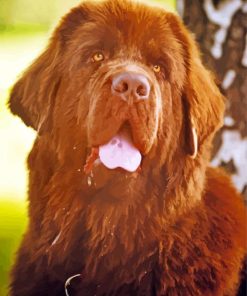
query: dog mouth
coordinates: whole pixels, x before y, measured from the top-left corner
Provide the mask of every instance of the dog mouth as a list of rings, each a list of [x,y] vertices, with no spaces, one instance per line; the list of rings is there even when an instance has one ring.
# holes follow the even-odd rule
[[[110,170],[122,169],[127,172],[132,173],[139,171],[142,160],[142,155],[138,148],[135,145],[133,141],[130,129],[125,125],[107,142],[97,147],[92,147],[87,158],[86,163],[84,167],[84,171],[86,174],[90,174],[93,168],[98,165],[101,164]]]

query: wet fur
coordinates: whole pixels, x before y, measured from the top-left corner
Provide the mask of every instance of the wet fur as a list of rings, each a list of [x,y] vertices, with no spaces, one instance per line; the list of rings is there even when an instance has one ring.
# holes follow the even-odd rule
[[[64,283],[68,277],[80,273],[82,278],[73,282],[70,295],[236,295],[240,282],[241,267],[246,253],[245,217],[246,213],[241,197],[234,188],[230,180],[222,171],[208,167],[212,138],[222,122],[224,107],[224,99],[215,84],[213,76],[201,64],[199,52],[193,39],[178,17],[162,10],[124,1],[108,1],[103,3],[83,3],[65,16],[55,31],[46,50],[23,75],[13,88],[9,102],[11,111],[21,117],[26,124],[37,130],[38,134],[28,160],[29,178],[29,225],[18,252],[16,262],[13,268],[10,295],[15,296],[64,295]],[[100,145],[110,139],[127,120],[136,146],[144,155],[141,173],[133,175],[119,171],[110,171],[103,167],[94,169],[93,185],[88,187],[88,178],[83,171],[89,148]],[[149,101],[133,106],[128,106],[110,93],[110,77],[131,64],[145,72],[154,85]],[[191,159],[191,132],[192,125],[196,128],[199,142],[198,156]],[[100,65],[91,62],[90,56],[100,48],[106,53],[106,60]],[[155,76],[151,65],[157,62],[163,66],[161,74]]]

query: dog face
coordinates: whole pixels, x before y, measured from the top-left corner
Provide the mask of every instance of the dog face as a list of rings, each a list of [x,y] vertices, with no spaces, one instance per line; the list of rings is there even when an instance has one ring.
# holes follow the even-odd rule
[[[126,1],[107,1],[99,3],[83,3],[65,16],[55,31],[47,49],[26,72],[13,88],[10,100],[10,107],[13,113],[19,115],[25,123],[36,129],[42,138],[46,134],[54,145],[61,163],[72,162],[71,147],[79,147],[81,162],[85,164],[92,149],[96,149],[100,156],[96,156],[94,160],[98,158],[109,168],[125,168],[125,165],[109,158],[114,158],[114,153],[130,162],[127,171],[133,173],[141,162],[145,169],[152,161],[157,167],[168,166],[170,161],[178,156],[185,161],[189,156],[193,162],[195,157],[204,157],[204,149],[211,141],[212,136],[221,123],[224,106],[222,97],[210,74],[201,64],[200,57],[194,41],[177,16],[157,8],[151,8],[141,4],[137,4]],[[112,151],[110,145],[117,146]],[[95,162],[90,168],[95,170]],[[120,146],[128,145],[126,149]],[[139,156],[139,161],[135,162]]]
[[[70,69],[71,81],[67,86],[71,88],[69,93],[81,91],[78,116],[81,125],[86,124],[88,147],[97,147],[109,141],[124,125],[128,125],[136,147],[146,156],[156,142],[159,129],[168,130],[173,111],[171,88],[180,89],[185,75],[184,61],[180,53],[182,49],[178,42],[174,40],[172,33],[156,10],[149,16],[144,8],[134,13],[135,9],[129,13],[121,6],[115,8],[120,10],[113,13],[108,4],[91,12],[91,20],[80,27],[74,34],[72,38],[73,42],[68,45],[66,59],[66,69]],[[113,19],[113,23],[107,23],[107,19]],[[76,87],[81,84],[81,89]],[[167,115],[163,116],[164,110]]]

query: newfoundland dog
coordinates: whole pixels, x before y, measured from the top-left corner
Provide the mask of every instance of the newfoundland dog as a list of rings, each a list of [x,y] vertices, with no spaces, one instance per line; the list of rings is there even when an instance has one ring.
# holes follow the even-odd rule
[[[11,279],[10,295],[15,296],[81,295],[90,296],[212,295],[236,295],[241,282],[241,270],[246,252],[245,247],[245,209],[241,198],[224,172],[208,167],[212,138],[222,123],[224,108],[224,99],[215,83],[214,78],[202,64],[197,46],[193,38],[176,15],[159,8],[122,0],[107,0],[103,2],[85,2],[70,11],[62,20],[53,35],[47,48],[19,79],[12,89],[9,105],[12,112],[37,131],[37,137],[28,159],[29,177],[29,224],[18,252]]]

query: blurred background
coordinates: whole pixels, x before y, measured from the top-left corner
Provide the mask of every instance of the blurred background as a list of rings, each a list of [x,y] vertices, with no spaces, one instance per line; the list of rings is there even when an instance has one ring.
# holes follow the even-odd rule
[[[18,118],[11,115],[8,110],[6,104],[11,86],[22,72],[42,50],[45,46],[52,30],[61,16],[80,1],[73,0],[0,0],[0,296],[7,296],[8,272],[14,258],[14,254],[27,224],[27,182],[28,173],[26,169],[26,159],[35,137],[35,132],[31,129],[26,127]],[[152,4],[156,2],[171,10],[177,10],[188,26],[195,34],[197,40],[200,44],[204,61],[210,68],[217,72],[217,76],[223,92],[228,98],[225,124],[215,141],[212,164],[223,166],[230,172],[237,187],[246,197],[247,141],[247,96],[247,35],[247,24],[246,20],[247,6],[246,1],[236,0],[167,0],[155,1],[151,0]]]

